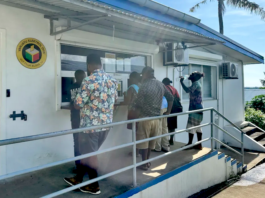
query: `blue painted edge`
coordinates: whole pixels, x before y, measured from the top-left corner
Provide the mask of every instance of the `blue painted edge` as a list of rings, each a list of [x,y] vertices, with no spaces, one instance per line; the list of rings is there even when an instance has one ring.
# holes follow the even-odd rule
[[[243,171],[247,171],[247,166],[246,164],[243,168]]]
[[[235,163],[236,165],[237,160],[233,160],[232,162],[231,160],[231,165],[232,167]]]
[[[237,164],[237,168],[240,168],[243,164],[241,162]]]
[[[226,163],[227,162],[231,160],[231,157],[229,155],[226,159]]]
[[[218,155],[218,159],[220,159],[226,156],[224,155],[226,154],[222,153]]]
[[[134,13],[153,19],[167,23],[172,25],[178,27],[202,34],[202,35],[217,39],[223,41],[225,46],[238,52],[252,58],[257,61],[264,64],[264,60],[263,56],[254,54],[246,49],[241,47],[240,47],[234,43],[223,38],[195,24],[190,23],[182,20],[177,19],[168,15],[163,14],[157,11],[139,5],[135,3],[131,2],[127,0],[92,0],[94,1],[98,1],[112,6],[121,9]]]
[[[218,151],[214,151],[210,153],[189,163],[174,170],[170,172],[144,184],[128,191],[122,194],[115,197],[116,198],[125,198],[130,197],[152,186],[178,174],[201,162],[206,160],[218,154]]]

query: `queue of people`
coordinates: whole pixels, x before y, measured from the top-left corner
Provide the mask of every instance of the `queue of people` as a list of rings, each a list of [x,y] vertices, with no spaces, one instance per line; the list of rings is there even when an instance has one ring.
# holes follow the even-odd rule
[[[101,58],[96,54],[92,54],[87,57],[87,67],[88,77],[85,76],[85,72],[81,70],[75,72],[76,83],[73,84],[70,90],[71,96],[71,120],[73,129],[81,127],[85,127],[101,125],[112,123],[113,117],[114,105],[118,97],[117,91],[118,85],[116,80],[102,70]],[[145,67],[142,71],[141,75],[136,72],[131,72],[129,80],[130,85],[124,95],[124,104],[128,106],[128,120],[139,118],[159,116],[182,112],[182,107],[178,91],[171,85],[172,81],[168,78],[164,78],[162,82],[158,81],[154,75],[154,70],[150,67]],[[102,127],[101,129],[91,130],[73,134],[74,142],[74,152],[75,156],[97,151],[106,139],[110,129]],[[136,140],[142,140],[175,131],[177,127],[177,116],[174,117],[143,121],[136,124]],[[63,179],[70,185],[76,185],[82,183],[84,175],[88,174],[90,180],[97,177],[98,161],[96,156],[87,158],[76,161],[76,176]],[[138,156],[141,156],[143,161],[149,159],[152,150],[158,152],[162,151],[166,152],[170,151],[170,146],[174,144],[174,135],[171,135],[169,140],[168,136],[147,142],[137,144],[137,148],[136,152]],[[190,99],[189,111],[202,109],[201,87],[199,80],[205,75],[199,72],[193,72],[189,77],[192,83],[192,86],[186,86],[183,81],[183,76],[179,79],[185,92],[189,93]],[[188,128],[200,125],[203,118],[203,113],[194,113],[189,115],[187,126]],[[80,188],[82,192],[93,194],[101,194],[98,182],[96,182]],[[202,139],[202,132],[201,128],[189,130],[189,140],[187,145],[192,144],[195,132],[199,141]],[[151,167],[151,163],[147,163],[137,168],[147,170]],[[197,145],[194,149],[202,149],[202,145]],[[127,128],[132,130],[132,125],[128,123]]]

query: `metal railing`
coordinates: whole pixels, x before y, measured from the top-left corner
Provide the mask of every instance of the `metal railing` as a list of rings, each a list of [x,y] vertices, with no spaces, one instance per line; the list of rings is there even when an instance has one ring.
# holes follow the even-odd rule
[[[130,146],[133,146],[133,164],[129,166],[125,167],[109,173],[96,178],[67,188],[53,193],[45,196],[42,198],[49,198],[53,197],[72,191],[76,189],[84,186],[104,179],[115,175],[128,170],[133,169],[133,185],[137,187],[137,178],[136,171],[136,167],[147,163],[186,149],[210,140],[211,140],[211,151],[215,150],[214,149],[214,142],[217,142],[236,153],[242,157],[242,162],[244,165],[244,134],[241,129],[234,124],[213,108],[204,109],[174,114],[151,117],[118,122],[113,123],[109,124],[75,129],[61,131],[30,136],[8,139],[0,141],[0,146],[2,146],[19,143],[49,138],[70,134],[81,132],[87,130],[99,129],[103,127],[106,128],[121,125],[132,123],[132,142],[124,144],[110,148],[74,157],[51,163],[15,172],[0,176],[0,180],[28,173],[35,171],[60,165],[70,162],[86,158],[108,152],[123,148]],[[211,124],[211,137],[202,140],[195,143],[166,153],[141,162],[137,163],[136,158],[136,146],[137,144],[149,141],[168,136],[175,134],[179,134],[187,131],[201,127],[209,126]],[[136,141],[136,123],[139,122],[158,119],[172,117],[177,116],[181,116],[190,114],[195,113],[205,112],[206,111],[210,111],[211,121],[210,123],[202,124],[198,126],[176,131],[171,133],[161,135],[154,137]],[[214,137],[213,126],[219,129],[234,139],[241,143],[241,152],[239,152]],[[217,125],[213,121],[213,114],[214,112],[240,131],[241,131],[241,141],[232,135],[228,132]]]

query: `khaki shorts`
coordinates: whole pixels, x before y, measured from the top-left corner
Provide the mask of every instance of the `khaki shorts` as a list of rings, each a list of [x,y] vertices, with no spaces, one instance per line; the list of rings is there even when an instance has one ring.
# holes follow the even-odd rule
[[[160,120],[156,119],[158,120],[154,120],[139,122],[139,124],[138,129],[136,135],[136,139],[138,140],[142,140],[148,138],[154,137],[158,135],[159,134],[159,130]],[[148,142],[148,141],[143,143],[137,144],[137,148],[140,149],[148,149],[146,148],[154,149],[155,147],[156,140],[153,140]]]

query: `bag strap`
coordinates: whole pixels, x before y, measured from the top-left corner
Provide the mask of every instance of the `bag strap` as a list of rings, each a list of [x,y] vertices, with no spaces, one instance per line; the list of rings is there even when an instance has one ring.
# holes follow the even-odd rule
[[[139,88],[136,84],[132,84],[132,85],[128,87],[128,89],[132,87],[134,88],[137,93],[138,93],[139,89]]]
[[[173,92],[170,87],[166,86],[170,89],[169,90],[175,99],[175,95],[174,97]]]

